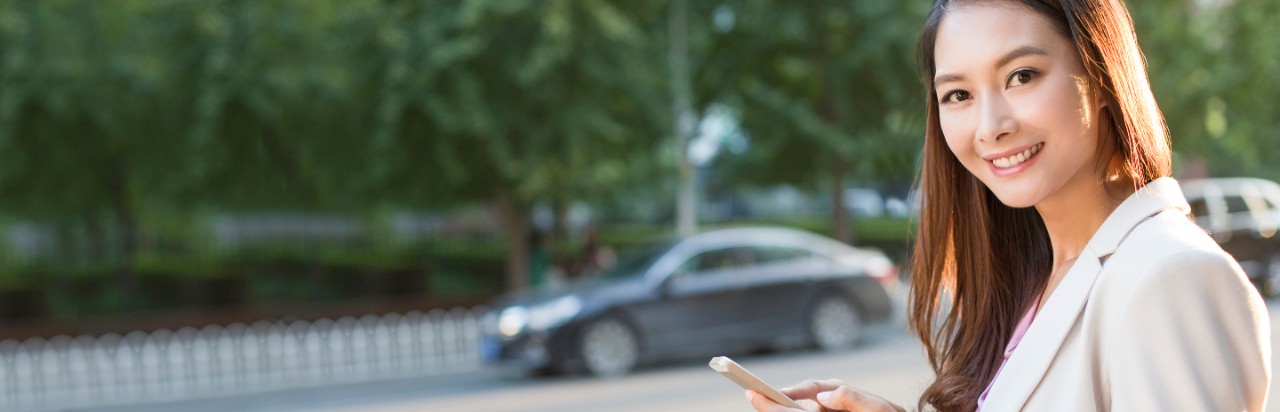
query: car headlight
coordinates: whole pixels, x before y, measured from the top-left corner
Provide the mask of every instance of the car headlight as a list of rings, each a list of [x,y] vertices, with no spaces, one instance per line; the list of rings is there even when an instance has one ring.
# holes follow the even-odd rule
[[[577,296],[569,295],[533,307],[530,310],[528,325],[530,329],[537,330],[542,330],[558,326],[563,324],[578,314],[582,307],[581,301]]]
[[[561,325],[576,316],[582,309],[581,299],[573,295],[569,295],[540,304],[528,307],[524,306],[513,306],[503,309],[499,314],[497,320],[497,329],[500,334],[507,338],[515,337],[526,330],[543,330]]]
[[[529,320],[529,310],[522,306],[514,306],[503,309],[498,316],[498,331],[505,337],[513,337],[521,333],[528,324]]]

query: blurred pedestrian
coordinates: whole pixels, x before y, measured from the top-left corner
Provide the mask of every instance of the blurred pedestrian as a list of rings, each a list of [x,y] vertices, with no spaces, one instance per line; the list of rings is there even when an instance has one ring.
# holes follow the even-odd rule
[[[546,237],[542,230],[535,229],[530,232],[529,239],[529,268],[530,286],[533,288],[541,288],[547,284],[548,271],[551,265],[551,255],[548,249]]]
[[[578,266],[579,276],[593,276],[601,273],[612,267],[616,262],[616,256],[615,252],[600,240],[598,230],[593,224],[585,228],[583,234],[583,245]]]
[[[1151,91],[1130,17],[1121,0],[935,1],[920,39],[920,59],[930,88],[920,188],[924,199],[913,258],[909,321],[922,343],[936,377],[915,406],[945,411],[1086,411],[1261,411],[1268,394],[1271,368],[1268,312],[1237,263],[1187,217],[1189,207],[1177,182],[1171,178],[1171,152],[1164,123]],[[811,410],[889,411],[906,409],[836,380],[810,380],[783,391]],[[749,390],[752,405],[759,411],[788,410]]]

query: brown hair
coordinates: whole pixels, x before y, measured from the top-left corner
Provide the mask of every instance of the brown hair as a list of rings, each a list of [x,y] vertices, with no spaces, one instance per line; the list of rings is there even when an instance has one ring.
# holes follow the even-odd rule
[[[918,405],[922,410],[928,404],[941,411],[974,410],[979,396],[995,375],[1003,359],[1003,350],[1021,315],[1046,284],[1053,263],[1052,252],[1044,223],[1034,208],[1012,208],[1001,203],[988,188],[964,168],[945,143],[938,116],[938,99],[932,83],[935,73],[934,48],[938,27],[947,10],[966,0],[935,0],[919,40],[919,64],[928,92],[924,160],[918,184],[923,201],[913,255],[909,322],[922,342],[937,378],[924,392]],[[1131,182],[1135,189],[1170,173],[1170,151],[1165,124],[1151,92],[1130,17],[1121,0],[1022,0],[1015,2],[1045,17],[1076,46],[1092,85],[1106,104],[1101,120],[1099,161],[1107,175],[1098,177],[1100,186],[1107,181]]]

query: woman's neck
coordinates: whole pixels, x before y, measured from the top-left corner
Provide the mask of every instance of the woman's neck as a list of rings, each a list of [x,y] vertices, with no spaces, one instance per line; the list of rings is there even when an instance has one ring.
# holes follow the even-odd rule
[[[1051,244],[1055,268],[1065,263],[1074,261],[1107,218],[1132,191],[1132,184],[1114,181],[1100,184],[1097,180],[1087,179],[1075,179],[1076,184],[1069,184],[1050,197],[1035,206],[1045,225]]]

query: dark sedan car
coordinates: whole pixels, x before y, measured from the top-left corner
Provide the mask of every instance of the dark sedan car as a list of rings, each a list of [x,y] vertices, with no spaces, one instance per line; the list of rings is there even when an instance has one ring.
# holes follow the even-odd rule
[[[861,336],[865,326],[889,319],[893,306],[887,289],[896,282],[896,267],[880,252],[859,249],[808,232],[782,228],[737,228],[711,231],[625,255],[610,272],[554,290],[527,291],[497,300],[484,321],[483,355],[489,362],[515,364],[530,369],[582,370],[601,376],[624,375],[641,362],[667,358],[808,345],[831,349],[853,346]]]

